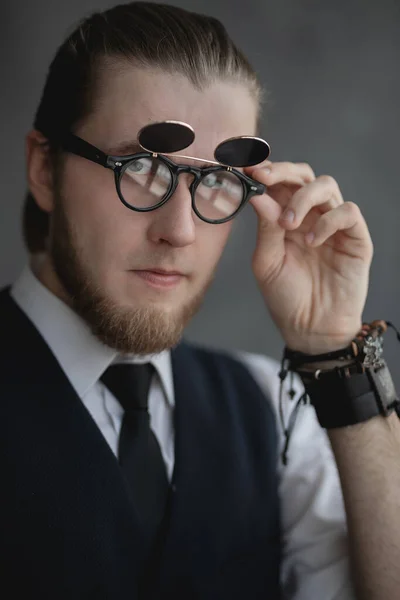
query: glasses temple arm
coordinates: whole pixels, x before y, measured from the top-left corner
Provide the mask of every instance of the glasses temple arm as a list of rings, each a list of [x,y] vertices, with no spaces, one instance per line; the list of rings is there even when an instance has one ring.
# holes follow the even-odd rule
[[[65,150],[76,154],[101,165],[108,168],[108,156],[103,152],[91,144],[73,134],[69,133],[62,139],[62,145]]]

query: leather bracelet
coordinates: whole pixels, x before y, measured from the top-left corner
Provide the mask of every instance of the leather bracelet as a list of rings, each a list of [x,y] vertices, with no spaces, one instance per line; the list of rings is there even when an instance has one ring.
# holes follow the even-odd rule
[[[326,429],[337,428],[363,422],[379,415],[387,417],[395,410],[399,411],[400,403],[396,393],[390,373],[385,361],[381,359],[379,367],[363,367],[358,363],[322,373],[316,378],[307,373],[299,372],[311,403],[315,409],[320,425]]]
[[[279,414],[285,440],[282,455],[283,464],[287,465],[289,444],[300,406],[309,403],[314,406],[320,425],[327,429],[343,427],[366,421],[379,415],[387,417],[395,410],[400,418],[400,405],[388,367],[382,357],[383,345],[383,335],[389,326],[394,329],[400,343],[400,332],[390,321],[376,320],[369,324],[364,323],[362,329],[348,347],[338,351],[317,355],[308,355],[285,348],[279,373],[280,382],[279,403]],[[297,401],[287,421],[283,409],[283,384],[290,371],[291,381],[288,397],[293,400],[296,394],[293,385],[293,374],[297,373],[302,379],[305,391]]]
[[[354,359],[357,352],[352,342],[349,346],[336,351],[315,355],[310,355],[297,351],[290,350],[287,346],[284,350],[283,359],[290,364],[290,369],[295,371],[302,366],[306,365],[311,365],[312,363],[327,362],[335,360],[345,360]]]
[[[298,351],[294,351],[285,346],[283,359],[288,365],[290,370],[297,371],[306,365],[310,367],[315,363],[334,362],[332,361],[347,362],[350,360],[362,360],[366,365],[371,366],[378,360],[382,352],[382,336],[387,330],[388,326],[395,328],[391,322],[387,322],[383,320],[376,320],[371,323],[363,323],[362,328],[349,345],[341,349],[326,353],[315,355],[309,355]],[[368,360],[365,359],[368,352]]]

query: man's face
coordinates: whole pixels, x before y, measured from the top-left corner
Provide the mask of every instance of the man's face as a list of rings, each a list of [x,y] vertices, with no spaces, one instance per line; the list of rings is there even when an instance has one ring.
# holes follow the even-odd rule
[[[177,343],[187,322],[197,310],[212,279],[233,222],[215,225],[201,221],[192,210],[189,188],[193,176],[181,173],[177,190],[167,203],[160,208],[146,213],[133,212],[121,203],[116,193],[113,172],[78,156],[66,154],[57,191],[51,225],[50,250],[51,263],[57,279],[75,309],[87,322],[93,331],[103,342],[119,351],[140,354],[156,353]],[[245,85],[218,81],[200,92],[182,75],[145,70],[119,63],[112,68],[104,69],[93,111],[74,132],[108,154],[130,154],[129,147],[120,152],[121,145],[134,140],[142,127],[156,121],[175,120],[189,123],[194,129],[197,138],[182,154],[213,160],[214,149],[222,140],[239,135],[255,134],[256,105]],[[175,272],[181,275],[161,276],[153,273],[157,270]],[[190,160],[176,159],[179,163],[201,165]]]

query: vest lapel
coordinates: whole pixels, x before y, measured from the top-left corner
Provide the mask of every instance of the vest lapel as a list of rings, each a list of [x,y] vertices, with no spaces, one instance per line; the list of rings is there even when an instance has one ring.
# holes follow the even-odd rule
[[[179,591],[184,589],[188,598],[208,597],[207,578],[203,579],[203,573],[211,573],[213,565],[220,563],[218,533],[215,523],[228,498],[217,497],[221,479],[225,478],[224,468],[229,460],[228,456],[230,449],[229,444],[221,443],[221,438],[224,434],[220,421],[212,416],[209,407],[215,407],[218,402],[217,387],[213,388],[209,381],[202,383],[202,371],[190,348],[183,343],[172,351],[172,360],[175,396],[175,465],[172,483],[172,493],[168,536],[164,551],[166,556],[174,555],[174,566],[178,565]],[[169,578],[167,565],[169,561],[164,561],[162,577]],[[232,482],[226,481],[222,488],[227,490]],[[181,588],[185,580],[187,588]],[[221,542],[226,546],[226,538]]]
[[[280,549],[276,470],[276,442],[275,421],[267,401],[245,368],[217,354],[199,352],[183,343],[172,351],[172,359],[175,394],[175,464],[169,526],[160,573],[160,588],[152,595],[153,599],[181,597],[212,600],[250,598],[278,598],[277,587]],[[248,396],[249,402],[240,402]]]
[[[67,565],[71,561],[72,568],[80,562],[87,563],[89,554],[98,554],[89,559],[94,568],[108,569],[114,561],[118,563],[114,575],[122,581],[128,573],[134,590],[135,571],[140,569],[142,536],[117,460],[98,427],[76,393],[47,345],[31,322],[6,293],[2,291],[0,299],[1,330],[7,329],[4,339],[8,342],[0,348],[0,383],[2,411],[7,423],[8,460],[21,475],[21,504],[26,503],[28,514],[37,511],[39,534],[46,540],[47,531],[60,526],[59,518],[63,519],[62,527],[71,531],[72,540],[65,539],[65,548],[55,548],[54,553],[63,552]],[[75,554],[68,557],[68,549]]]

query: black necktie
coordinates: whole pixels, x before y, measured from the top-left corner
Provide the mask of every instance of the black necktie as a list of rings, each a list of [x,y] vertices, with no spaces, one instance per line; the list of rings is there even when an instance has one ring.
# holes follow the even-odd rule
[[[149,545],[154,542],[164,516],[169,486],[166,471],[159,444],[150,426],[147,398],[154,369],[151,364],[119,364],[110,366],[100,379],[117,399],[125,410],[120,434],[118,454],[119,462],[130,487],[132,498]]]

